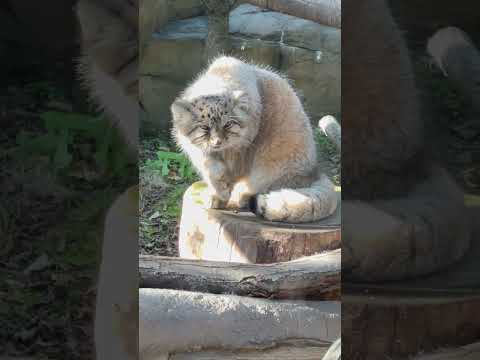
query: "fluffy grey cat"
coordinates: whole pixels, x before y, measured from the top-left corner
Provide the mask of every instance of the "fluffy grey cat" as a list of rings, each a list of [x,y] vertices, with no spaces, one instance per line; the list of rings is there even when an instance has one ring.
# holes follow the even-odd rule
[[[216,59],[176,100],[171,107],[174,128],[173,133],[178,143],[200,173],[210,190],[210,208],[251,208],[255,213],[273,221],[298,222],[311,222],[331,215],[337,207],[337,199],[332,182],[318,170],[315,142],[310,122],[297,95],[287,80],[273,71],[230,57],[223,56]]]

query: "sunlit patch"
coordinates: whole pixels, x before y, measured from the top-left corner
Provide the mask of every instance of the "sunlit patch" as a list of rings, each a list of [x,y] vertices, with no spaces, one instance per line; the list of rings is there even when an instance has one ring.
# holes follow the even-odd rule
[[[237,205],[238,207],[242,207],[246,206],[246,202],[248,199],[248,197],[254,194],[249,183],[245,180],[239,180],[235,185],[232,191],[230,199],[230,203],[233,204]]]

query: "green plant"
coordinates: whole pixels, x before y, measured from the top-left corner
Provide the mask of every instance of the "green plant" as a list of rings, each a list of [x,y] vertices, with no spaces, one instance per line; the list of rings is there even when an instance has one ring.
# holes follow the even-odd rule
[[[159,171],[163,177],[168,177],[171,173],[171,171],[175,171],[182,180],[188,181],[192,181],[196,179],[196,176],[192,165],[186,156],[182,154],[168,151],[158,151],[155,159],[148,159],[146,162],[146,166],[153,170]]]
[[[106,171],[110,171],[116,174],[121,174],[130,161],[126,147],[117,129],[113,128],[105,118],[101,116],[93,116],[81,114],[49,111],[40,115],[47,133],[36,137],[31,137],[27,132],[21,132],[17,137],[17,143],[19,147],[20,154],[25,157],[32,153],[40,155],[45,155],[49,157],[51,165],[56,172],[66,170],[72,164],[73,158],[71,151],[71,145],[79,139],[79,137],[84,137],[86,141],[94,140],[95,150],[94,158],[97,165],[102,169]]]
[[[319,151],[323,152],[331,156],[339,152],[331,140],[321,131],[316,129],[314,132],[315,140],[318,146]]]
[[[185,191],[187,187],[186,185],[182,185],[174,188],[168,193],[165,206],[165,213],[167,217],[174,218],[178,218],[181,213],[181,205],[182,201],[181,200]]]

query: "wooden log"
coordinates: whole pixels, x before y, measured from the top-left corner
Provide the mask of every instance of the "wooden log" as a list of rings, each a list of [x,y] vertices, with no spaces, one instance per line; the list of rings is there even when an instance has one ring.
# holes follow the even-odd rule
[[[342,316],[343,352],[345,357],[362,360],[402,356],[406,357],[447,347],[456,347],[477,341],[480,328],[480,315],[478,311],[480,304],[480,294],[474,295],[456,295],[452,293],[439,293],[427,295],[403,294],[378,295],[375,291],[368,291],[368,293],[352,295],[344,292],[342,296]]]
[[[309,20],[325,25],[337,28],[341,28],[341,0],[259,0],[246,0],[245,2],[267,9]]]
[[[327,352],[322,359],[323,360],[341,360],[341,347],[342,349],[341,342],[341,338],[338,338],[329,348]]]
[[[179,253],[181,258],[244,263],[270,263],[287,261],[329,250],[340,248],[340,205],[332,216],[314,223],[298,224],[292,224],[266,221],[249,212],[238,212],[206,209],[203,204],[206,203],[207,189],[205,183],[199,182],[194,184],[185,192],[179,233]]]
[[[167,360],[251,360],[320,360],[325,354],[329,346],[322,343],[317,345],[306,342],[306,344],[302,344],[299,342],[293,345],[283,344],[273,348],[249,350],[223,351],[213,351],[182,353],[170,355]]]
[[[342,318],[343,350],[347,357],[356,354],[355,360],[370,359],[414,355],[433,352],[443,348],[453,348],[476,342],[480,333],[480,314],[478,310],[480,303],[480,264],[478,260],[480,256],[480,227],[478,220],[480,214],[477,208],[473,208],[468,215],[477,220],[477,225],[474,229],[472,247],[460,261],[444,270],[428,276],[394,282],[368,283],[352,283],[346,280],[342,284]]]
[[[140,287],[183,290],[219,294],[233,294],[243,296],[283,299],[294,299],[329,300],[338,299],[340,292],[341,249],[330,252],[311,256],[288,262],[263,265],[241,264],[181,259],[146,255],[141,255],[139,260],[140,282]]]
[[[168,354],[192,351],[218,350],[248,350],[263,349],[292,340],[309,340],[317,343],[330,344],[340,337],[340,303],[324,301],[280,301],[250,298],[231,295],[216,295],[182,291],[158,289],[139,289],[139,349],[140,359],[155,359],[161,354]]]
[[[474,110],[476,115],[480,114],[480,52],[465,32],[455,27],[448,27],[439,30],[428,40],[427,47],[428,52],[447,77],[451,80],[457,89],[461,92],[462,96]]]

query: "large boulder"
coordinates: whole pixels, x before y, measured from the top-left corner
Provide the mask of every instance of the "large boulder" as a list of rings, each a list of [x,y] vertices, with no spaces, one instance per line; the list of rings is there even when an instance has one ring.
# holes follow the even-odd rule
[[[200,15],[204,13],[204,10],[200,0],[142,0],[140,3],[139,13],[140,33],[140,38],[141,50],[151,36],[152,32],[161,30],[167,23],[175,20],[187,18]]]
[[[316,123],[320,117],[327,114],[340,115],[341,34],[339,29],[321,25],[314,22],[271,11],[265,11],[258,7],[247,4],[242,4],[232,11],[230,17],[229,39],[232,46],[232,54],[258,63],[268,65],[283,72],[292,80],[302,99],[308,112]],[[208,21],[206,15],[192,18],[174,21],[152,34],[145,47],[140,66],[142,101],[148,113],[147,119],[164,128],[168,128],[170,122],[169,105],[182,89],[206,66],[205,41],[207,35]],[[149,92],[154,89],[155,94]]]

